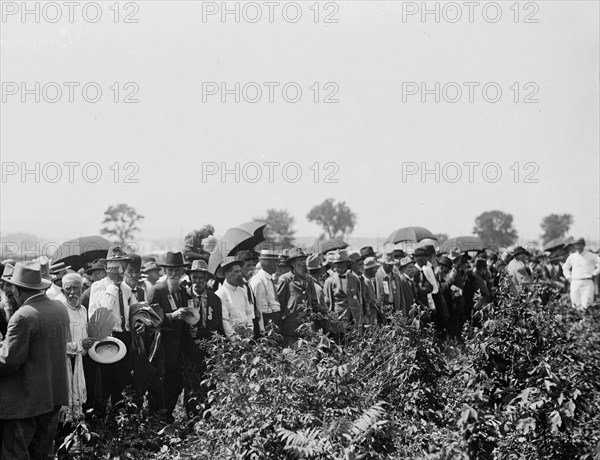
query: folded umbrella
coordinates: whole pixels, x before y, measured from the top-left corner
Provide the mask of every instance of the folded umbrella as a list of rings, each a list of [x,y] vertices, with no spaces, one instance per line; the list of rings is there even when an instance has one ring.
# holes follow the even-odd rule
[[[392,243],[394,244],[406,241],[415,242],[419,242],[425,239],[430,239],[437,240],[437,238],[427,229],[423,227],[418,227],[414,226],[410,227],[401,228],[395,231],[386,239],[385,243]]]

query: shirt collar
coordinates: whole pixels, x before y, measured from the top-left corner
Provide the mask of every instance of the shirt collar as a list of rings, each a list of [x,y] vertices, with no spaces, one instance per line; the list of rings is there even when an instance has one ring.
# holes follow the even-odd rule
[[[234,286],[227,282],[227,280],[225,280],[223,284],[226,288],[232,291],[235,291],[240,288],[238,286]]]

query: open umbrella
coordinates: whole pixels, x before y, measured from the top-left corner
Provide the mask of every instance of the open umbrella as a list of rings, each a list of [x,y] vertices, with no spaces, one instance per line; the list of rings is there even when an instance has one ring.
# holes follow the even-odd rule
[[[425,239],[429,239],[438,240],[428,229],[421,227],[405,227],[395,231],[387,238],[385,243],[391,243],[396,244],[405,241],[417,242],[421,241]]]
[[[547,242],[543,247],[545,251],[552,251],[563,247],[566,246],[572,242],[572,238],[570,237],[560,237]]]
[[[74,270],[78,270],[84,268],[98,258],[105,258],[108,250],[111,246],[111,242],[100,236],[86,236],[64,242],[58,248],[54,256],[53,263],[63,262],[66,265],[70,265]]]
[[[453,250],[457,250],[460,252],[478,251],[482,251],[485,249],[485,245],[482,240],[478,237],[474,236],[461,236],[449,239],[442,244],[439,251],[441,253],[449,253]]]
[[[264,231],[267,224],[264,222],[247,222],[235,227],[228,229],[223,236],[218,242],[209,259],[209,271],[215,275],[221,263],[225,257],[236,255],[239,251],[246,250],[252,250],[259,244],[265,240]]]
[[[317,254],[325,254],[330,251],[344,249],[349,246],[349,245],[340,238],[334,238],[321,241],[317,241],[311,246],[306,249],[306,253]]]

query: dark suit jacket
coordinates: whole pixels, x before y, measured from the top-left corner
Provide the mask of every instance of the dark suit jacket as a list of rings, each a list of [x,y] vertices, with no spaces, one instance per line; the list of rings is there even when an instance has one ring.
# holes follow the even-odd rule
[[[401,309],[400,296],[400,288],[399,290],[400,281],[399,276],[393,269],[391,273],[386,273],[383,267],[380,267],[375,274],[376,290],[378,298],[385,304],[389,304],[389,299],[388,294],[385,293],[384,282],[388,282],[388,290],[392,292],[394,309],[395,311],[399,311]]]
[[[204,353],[196,342],[200,340],[210,340],[216,333],[225,336],[222,317],[222,307],[221,300],[216,294],[211,291],[206,290],[207,296],[207,312],[206,327],[203,327],[202,314],[202,310],[200,309],[200,321],[194,326],[186,324],[184,332],[183,345],[183,352],[186,359],[193,363],[200,363],[206,357],[206,353]],[[189,292],[191,298],[195,301],[195,305],[200,308],[200,298],[197,297],[191,288]],[[195,338],[190,334],[193,327],[197,329]]]
[[[81,305],[83,305],[88,311],[89,307],[90,297],[91,291],[91,287],[90,287],[86,289],[82,292],[81,299],[80,298]]]
[[[174,319],[172,316],[173,309],[168,298],[168,290],[167,281],[162,281],[151,288],[148,294],[148,304],[158,304],[161,310],[155,308],[159,315],[164,317],[162,325],[162,335],[161,339],[165,355],[165,365],[167,372],[172,369],[176,368],[180,365],[180,361],[182,350],[182,341],[187,323],[180,319]],[[184,287],[179,286],[180,301],[175,309],[188,306],[189,295]]]
[[[403,275],[399,276],[400,287],[399,285],[400,297],[400,308],[403,313],[408,317],[413,304],[417,302],[415,288],[412,280],[407,279],[407,277]]]
[[[5,341],[0,350],[0,419],[17,419],[33,417],[53,411],[56,406],[68,405],[67,360],[66,344],[70,341],[69,320],[66,306],[61,302],[49,299],[46,295],[42,294],[29,299],[14,313],[9,322]]]

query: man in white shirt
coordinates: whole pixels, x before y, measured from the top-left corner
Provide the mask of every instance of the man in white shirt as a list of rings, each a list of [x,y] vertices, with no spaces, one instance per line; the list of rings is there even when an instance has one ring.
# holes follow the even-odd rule
[[[236,338],[240,336],[249,337],[253,335],[253,321],[255,314],[254,307],[248,298],[246,289],[244,287],[244,279],[242,271],[244,261],[235,256],[225,258],[217,272],[217,277],[226,279],[223,284],[216,292],[222,302],[223,328],[227,337],[231,339]]]
[[[511,277],[515,286],[517,286],[531,283],[531,274],[526,265],[526,263],[530,255],[529,251],[518,245],[513,251],[513,259],[508,263],[507,270],[508,273]]]
[[[121,247],[116,246],[109,249],[106,261],[107,267],[107,277],[92,284],[88,314],[91,319],[98,308],[106,308],[112,312],[115,322],[112,335],[122,341],[127,346],[127,355],[121,360],[112,364],[96,364],[101,376],[101,393],[95,402],[94,409],[102,415],[105,411],[110,396],[113,406],[122,399],[122,391],[134,383],[132,378],[133,362],[131,350],[132,339],[129,321],[130,306],[137,303],[130,287],[123,281],[125,270],[130,259],[123,251]]]
[[[277,269],[279,258],[278,252],[271,250],[265,249],[260,252],[259,260],[261,269],[250,279],[250,285],[254,294],[257,306],[261,314],[261,330],[272,321],[277,331],[281,332],[281,309],[275,293],[276,289],[273,279],[273,275]]]
[[[594,288],[593,277],[600,273],[600,267],[599,256],[585,249],[585,240],[580,238],[572,243],[576,251],[569,255],[563,266],[563,273],[566,279],[570,281],[570,295],[573,307],[580,310],[586,309],[593,300],[594,296]]]

